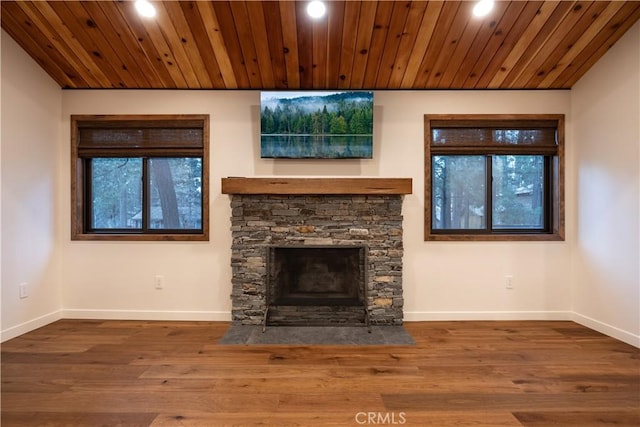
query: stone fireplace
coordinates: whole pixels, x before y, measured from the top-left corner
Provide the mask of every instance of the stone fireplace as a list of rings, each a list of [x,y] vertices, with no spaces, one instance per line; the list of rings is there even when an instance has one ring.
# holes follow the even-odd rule
[[[401,325],[403,320],[402,267],[403,246],[402,235],[402,197],[411,192],[411,179],[299,179],[225,178],[223,182],[223,193],[230,194],[232,214],[231,220],[232,244],[232,324],[256,325]]]

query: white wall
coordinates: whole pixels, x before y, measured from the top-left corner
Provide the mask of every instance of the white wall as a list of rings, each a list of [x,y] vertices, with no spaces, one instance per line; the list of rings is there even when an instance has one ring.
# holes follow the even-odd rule
[[[640,23],[636,23],[573,88],[572,105],[577,153],[576,164],[578,211],[577,222],[578,226],[574,252],[575,260],[573,307],[578,321],[640,347]]]
[[[57,181],[57,151],[60,144],[61,90],[55,83],[6,33],[2,32],[1,40],[2,46],[1,141],[2,250],[1,255],[2,341],[48,323],[59,318],[61,305],[60,279],[59,235],[56,221],[60,200],[58,190],[62,184]],[[18,289],[20,283],[27,283],[28,297],[21,300]]]
[[[570,245],[566,242],[423,242],[424,113],[565,113],[570,126],[570,91],[402,92],[375,92],[374,160],[318,161],[264,160],[259,157],[259,92],[252,91],[64,91],[63,96],[63,134],[61,152],[68,151],[70,114],[124,114],[203,113],[211,115],[211,241],[202,243],[155,242],[141,243],[69,242],[69,221],[63,223],[64,315],[68,317],[106,317],[212,319],[228,320],[230,305],[230,212],[228,196],[220,194],[220,178],[228,176],[371,176],[413,178],[414,190],[404,201],[405,231],[404,283],[407,320],[453,319],[564,319],[570,317]],[[574,211],[573,182],[567,182],[567,215]],[[153,288],[153,278],[157,273],[166,276],[166,288],[159,291]],[[61,159],[63,175],[60,182],[69,182],[68,159],[66,153]],[[505,290],[505,275],[513,275],[515,290]],[[568,163],[573,151],[571,134],[567,132]],[[69,186],[61,186],[61,199],[69,200]],[[69,218],[69,206],[63,204],[59,217]],[[573,228],[569,226],[566,235],[573,239]]]

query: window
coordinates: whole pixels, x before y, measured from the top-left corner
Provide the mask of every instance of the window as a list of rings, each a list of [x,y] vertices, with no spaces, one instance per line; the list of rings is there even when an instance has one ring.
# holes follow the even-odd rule
[[[208,240],[208,168],[209,115],[147,116],[71,116],[72,168],[72,221],[71,228],[72,240]]]
[[[425,115],[425,240],[564,240],[563,183],[564,115]]]

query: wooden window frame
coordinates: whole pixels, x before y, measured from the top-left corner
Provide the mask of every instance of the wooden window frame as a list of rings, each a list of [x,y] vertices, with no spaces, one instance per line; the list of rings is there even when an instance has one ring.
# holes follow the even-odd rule
[[[564,182],[564,145],[564,115],[560,114],[444,114],[424,115],[424,128],[425,166],[424,185],[425,196],[424,241],[565,241]],[[557,130],[555,152],[544,157],[551,159],[546,170],[551,175],[548,180],[550,188],[545,188],[548,204],[545,214],[549,229],[543,231],[529,230],[521,232],[505,232],[491,231],[489,224],[486,229],[479,232],[475,230],[441,230],[434,232],[432,228],[432,157],[439,154],[464,155],[480,154],[489,155],[499,155],[509,152],[508,148],[502,149],[498,147],[490,152],[484,147],[464,145],[434,148],[432,141],[432,131],[433,123],[443,123],[447,122],[463,124],[472,128],[474,123],[479,127],[486,126],[490,127],[498,124],[521,123],[531,121],[554,122]],[[521,155],[545,154],[551,148],[544,147],[534,148],[529,151],[522,149]]]
[[[126,241],[209,241],[209,236],[209,115],[71,115],[71,240]],[[202,229],[197,232],[163,232],[159,230],[153,233],[129,232],[90,232],[86,223],[86,217],[85,158],[93,158],[93,150],[85,150],[86,154],[82,153],[79,128],[84,127],[108,127],[109,125],[134,129],[143,128],[160,124],[163,128],[184,127],[186,123],[195,123],[195,127],[202,128],[202,145],[199,149],[188,148],[180,149],[163,147],[147,146],[147,154],[151,149],[154,157],[191,156],[195,154],[202,159]],[[102,156],[115,157],[122,154],[122,149],[111,150],[107,148],[102,150]],[[131,157],[149,157],[149,154],[139,155],[135,154],[135,148],[131,148]]]

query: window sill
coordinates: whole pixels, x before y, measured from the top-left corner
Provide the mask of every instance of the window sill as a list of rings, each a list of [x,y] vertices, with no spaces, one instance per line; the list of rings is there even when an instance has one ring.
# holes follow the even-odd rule
[[[72,241],[209,241],[209,236],[207,233],[199,234],[105,234],[94,234],[84,233],[70,236]]]
[[[488,235],[476,234],[435,234],[427,233],[424,240],[427,241],[563,241],[565,240],[564,236],[558,233],[546,234],[492,234]]]

